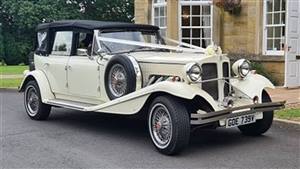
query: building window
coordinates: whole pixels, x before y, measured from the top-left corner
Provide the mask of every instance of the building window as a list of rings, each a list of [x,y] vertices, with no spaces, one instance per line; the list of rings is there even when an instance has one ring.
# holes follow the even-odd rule
[[[159,27],[161,32],[162,37],[163,36],[166,36],[167,22],[167,0],[153,0],[153,17],[153,21],[152,21],[154,25]]]
[[[264,43],[264,53],[267,55],[284,55],[285,35],[285,23],[286,17],[285,19],[286,13],[286,0],[264,0],[264,39],[263,37]]]
[[[179,29],[180,35],[180,40],[183,42],[205,48],[212,43],[212,38],[212,1],[210,0],[181,0],[180,3],[180,15],[181,13],[180,21],[180,25]]]

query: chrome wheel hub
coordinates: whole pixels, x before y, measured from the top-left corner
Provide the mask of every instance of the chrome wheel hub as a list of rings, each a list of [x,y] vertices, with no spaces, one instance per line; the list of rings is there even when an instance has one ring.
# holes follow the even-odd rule
[[[149,124],[150,133],[153,140],[157,147],[162,148],[164,148],[168,146],[170,142],[172,135],[172,124],[170,115],[168,110],[163,104],[157,103],[152,109],[150,113]]]
[[[108,78],[109,84],[109,88],[112,94],[117,97],[123,96],[126,92],[127,84],[127,75],[125,70],[123,66],[119,64],[115,64],[111,69],[109,73],[109,80]]]
[[[31,86],[27,88],[26,95],[26,106],[28,110],[29,115],[34,116],[37,114],[39,107],[39,97],[38,97],[36,89],[33,87]]]

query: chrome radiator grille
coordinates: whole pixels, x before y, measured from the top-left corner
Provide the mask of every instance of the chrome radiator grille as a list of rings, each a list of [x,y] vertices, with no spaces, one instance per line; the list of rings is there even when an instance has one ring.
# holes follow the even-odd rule
[[[218,78],[218,74],[217,65],[216,63],[206,63],[202,65],[202,72],[203,70],[202,80],[206,80]],[[214,81],[206,82],[202,83],[202,89],[208,93],[216,100],[218,100],[219,96],[218,85],[218,81],[216,80]]]
[[[202,83],[202,89],[212,96],[215,100],[218,100],[219,98],[219,92],[224,92],[224,97],[228,96],[230,92],[229,80],[228,77],[230,77],[229,64],[228,62],[224,62],[222,65],[222,70],[223,74],[219,76],[222,76],[226,78],[227,78],[225,83],[224,86],[223,90],[219,91],[219,86],[218,80],[211,81]],[[218,77],[218,67],[216,63],[206,63],[202,65],[203,74],[202,76],[202,80],[207,80],[219,78],[223,78],[222,77]]]
[[[228,96],[230,92],[229,78],[228,80],[229,76],[230,78],[229,71],[229,63],[225,62],[223,64],[223,77],[228,79],[224,80],[226,81],[224,85],[224,97]]]

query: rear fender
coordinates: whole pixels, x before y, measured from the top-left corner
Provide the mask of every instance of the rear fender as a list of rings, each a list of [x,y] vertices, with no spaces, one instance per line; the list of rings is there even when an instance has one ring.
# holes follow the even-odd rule
[[[51,88],[49,84],[48,80],[46,76],[42,71],[38,70],[33,70],[35,71],[24,71],[24,78],[19,88],[19,92],[24,92],[26,86],[28,82],[32,81],[36,81],[39,87],[42,100],[43,103],[50,99],[54,99],[55,98],[51,90]]]

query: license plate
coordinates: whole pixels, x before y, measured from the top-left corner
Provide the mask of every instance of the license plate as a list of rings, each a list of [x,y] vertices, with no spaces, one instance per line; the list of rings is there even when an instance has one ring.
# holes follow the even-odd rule
[[[226,119],[226,128],[230,128],[239,126],[248,124],[253,123],[256,121],[255,116],[255,114],[247,114],[249,115],[244,115],[230,118]]]

